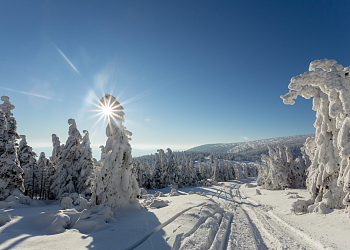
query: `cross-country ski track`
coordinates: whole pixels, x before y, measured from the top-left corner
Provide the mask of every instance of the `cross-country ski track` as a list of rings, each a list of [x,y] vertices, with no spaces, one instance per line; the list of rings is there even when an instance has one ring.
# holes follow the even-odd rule
[[[284,221],[273,213],[272,209],[268,206],[261,205],[253,200],[248,198],[240,191],[240,187],[245,184],[237,182],[226,182],[218,186],[207,188],[207,196],[211,202],[205,202],[195,206],[189,207],[178,213],[165,222],[155,228],[125,249],[142,249],[142,243],[160,229],[177,222],[180,226],[174,230],[172,250],[198,249],[222,250],[227,249],[293,249],[327,249],[318,241],[313,239],[308,235]],[[187,218],[197,219],[192,228],[186,228],[185,224],[181,225],[181,220],[186,221]]]

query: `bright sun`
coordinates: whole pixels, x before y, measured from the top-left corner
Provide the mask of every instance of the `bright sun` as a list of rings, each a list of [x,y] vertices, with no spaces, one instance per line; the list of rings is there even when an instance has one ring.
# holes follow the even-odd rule
[[[103,113],[107,118],[111,116],[113,111],[111,107],[107,105],[103,107],[102,106],[102,111]]]
[[[94,117],[99,116],[99,118],[96,122],[95,124],[96,124],[102,119],[104,119],[104,121],[109,120],[109,122],[113,121],[117,124],[120,124],[125,121],[124,116],[125,115],[123,111],[124,109],[123,107],[117,100],[114,96],[109,94],[105,94],[101,99],[96,98],[99,102],[99,104],[91,103],[100,109],[91,111],[93,111],[99,112],[91,117]]]

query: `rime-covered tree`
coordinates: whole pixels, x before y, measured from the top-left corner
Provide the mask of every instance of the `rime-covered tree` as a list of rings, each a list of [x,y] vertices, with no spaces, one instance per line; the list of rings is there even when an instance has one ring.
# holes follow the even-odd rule
[[[135,206],[139,207],[136,197],[139,195],[139,188],[135,177],[132,172],[133,166],[133,161],[131,153],[131,147],[129,143],[131,134],[123,125],[124,119],[124,115],[123,108],[116,98],[111,95],[107,94],[100,100],[100,105],[102,109],[109,107],[112,111],[111,115],[108,116],[109,120],[106,130],[106,134],[108,138],[105,147],[104,147],[105,159],[103,166],[99,175],[96,179],[91,199],[91,205],[97,205],[102,204],[107,205],[116,210],[125,209],[131,206],[135,207]]]
[[[142,187],[149,189],[153,188],[152,172],[148,163],[146,163],[142,165]]]
[[[92,150],[90,146],[90,143],[89,134],[87,130],[83,130],[84,136],[81,144],[80,145],[79,153],[80,153],[78,161],[76,165],[79,176],[78,174],[77,186],[76,188],[78,193],[81,194],[91,196],[91,186],[93,181],[95,177],[94,172],[94,163],[92,155]]]
[[[288,87],[291,91],[282,97],[284,103],[293,105],[296,98],[301,96],[307,99],[313,97],[313,108],[316,112],[316,120],[314,124],[316,129],[315,136],[315,148],[313,152],[310,156],[311,164],[308,169],[307,188],[316,204],[322,203],[328,208],[342,208],[347,202],[348,198],[343,199],[345,194],[349,197],[348,180],[350,176],[350,84],[349,67],[344,67],[340,65],[334,60],[323,59],[314,61],[310,63],[309,71],[292,78]]]
[[[164,187],[163,180],[163,174],[161,162],[160,158],[158,153],[155,153],[155,158],[153,174],[153,178],[154,184],[153,183],[154,188],[158,188],[156,189],[162,188]]]
[[[76,191],[79,175],[78,167],[76,165],[78,161],[80,153],[79,148],[82,138],[80,133],[77,128],[76,123],[74,119],[69,119],[68,124],[70,125],[68,134],[69,134],[65,145],[58,147],[59,143],[59,140],[57,136],[53,135],[52,138],[54,148],[53,149],[53,157],[52,155],[53,164],[55,164],[55,173],[53,177],[53,182],[51,188],[51,190],[55,197],[58,198],[64,193],[72,193]]]
[[[163,165],[166,166],[165,169],[163,176],[163,183],[165,183],[165,185],[177,185],[181,182],[179,182],[180,176],[180,170],[174,157],[171,149],[169,148],[166,150],[168,151],[167,154],[168,159],[166,164]]]
[[[18,149],[18,145],[16,140],[20,138],[17,132],[17,124],[15,119],[11,111],[16,107],[10,102],[10,98],[6,96],[2,96],[1,99],[4,103],[0,105],[0,144],[0,200],[5,198],[10,195],[11,192],[17,189],[24,192],[23,177],[23,170],[20,165],[17,154]]]
[[[49,197],[48,198],[47,188],[49,180],[51,176],[49,176],[49,167],[50,163],[48,159],[45,157],[45,153],[43,152],[41,152],[37,164],[37,170],[35,175],[37,179],[38,187],[38,193],[37,191],[38,196],[42,199],[48,199]]]
[[[26,137],[25,135],[21,135],[22,140],[21,140],[19,144],[18,157],[21,166],[23,170],[23,175],[25,192],[24,194],[33,198],[34,192],[34,190],[37,185],[37,180],[35,175],[35,171],[37,167],[36,153],[32,151],[32,147],[31,147],[27,144]]]
[[[61,158],[61,147],[59,137],[56,136],[56,134],[52,134],[53,151],[52,152],[51,160],[54,165],[56,165],[60,162]],[[65,145],[62,145],[62,149],[63,147]]]

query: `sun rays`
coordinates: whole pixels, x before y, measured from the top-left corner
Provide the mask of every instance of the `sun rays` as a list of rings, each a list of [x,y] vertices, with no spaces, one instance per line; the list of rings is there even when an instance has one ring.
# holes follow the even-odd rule
[[[124,109],[121,103],[119,103],[115,97],[109,94],[105,94],[100,100],[97,96],[92,90],[90,94],[93,94],[93,100],[88,103],[92,104],[99,109],[89,110],[93,112],[97,112],[98,113],[92,115],[89,119],[93,118],[98,117],[98,120],[94,123],[93,127],[95,127],[102,119],[104,124],[106,123],[106,121],[110,122],[112,121],[119,125],[121,125],[121,123],[125,121],[124,117],[124,113],[123,111]]]

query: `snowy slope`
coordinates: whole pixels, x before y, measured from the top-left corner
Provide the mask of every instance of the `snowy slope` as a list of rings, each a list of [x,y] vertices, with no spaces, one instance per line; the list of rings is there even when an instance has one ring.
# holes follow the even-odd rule
[[[147,207],[140,210],[118,212],[106,221],[106,214],[95,211],[97,218],[82,216],[91,213],[87,210],[83,212],[78,212],[73,209],[63,210],[57,205],[49,205],[32,207],[8,202],[9,208],[4,202],[0,204],[0,219],[3,212],[11,214],[11,221],[0,227],[0,249],[150,249],[215,249],[219,250],[224,249],[348,249],[349,243],[350,224],[342,210],[334,210],[328,214],[314,214],[295,215],[290,212],[291,203],[297,199],[291,198],[288,192],[297,192],[299,196],[307,199],[308,195],[306,189],[292,190],[271,191],[259,189],[262,195],[256,195],[255,179],[237,180],[221,183],[221,185],[209,187],[191,187],[178,190],[178,196],[169,196],[170,188],[160,190],[166,195],[156,198],[151,195],[144,195],[145,199],[140,199],[141,204],[155,199],[166,207],[157,208]],[[63,219],[62,213],[69,217],[70,223],[62,233],[54,233],[48,230],[60,214]],[[246,182],[252,182],[251,188],[246,186]],[[153,190],[153,194],[159,190]]]
[[[192,148],[187,150],[190,151],[208,152],[229,153],[247,153],[255,151],[258,152],[262,151],[267,150],[267,145],[271,146],[282,145],[286,145],[292,147],[298,147],[300,148],[308,137],[312,137],[315,135],[294,135],[296,136],[278,137],[274,138],[255,141],[240,142],[234,143],[227,143],[207,144]]]

